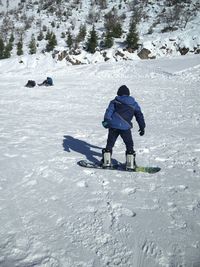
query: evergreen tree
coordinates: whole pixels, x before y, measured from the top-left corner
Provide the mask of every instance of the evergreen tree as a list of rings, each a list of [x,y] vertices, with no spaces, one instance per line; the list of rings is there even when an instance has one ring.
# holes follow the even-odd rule
[[[61,38],[63,38],[63,40],[66,36],[66,35],[63,31],[61,34]]]
[[[31,40],[29,44],[29,53],[32,54],[36,54],[37,49],[36,42],[34,35],[33,33],[31,39]]]
[[[127,47],[129,49],[136,50],[138,48],[138,44],[139,38],[136,27],[136,23],[132,20],[130,24],[129,30],[129,34],[128,32],[126,39]]]
[[[14,41],[14,37],[13,33],[12,33],[9,40],[9,43],[13,43]]]
[[[107,7],[107,0],[98,0],[98,3],[101,9],[106,9]]]
[[[4,55],[4,58],[10,58],[11,56],[11,52],[13,48],[13,44],[14,38],[13,34],[12,34],[9,39],[9,40],[8,44],[4,47],[4,53],[3,51]]]
[[[106,31],[111,33],[114,38],[120,38],[122,34],[122,26],[120,21],[120,17],[118,16],[116,8],[113,8],[112,10],[105,15],[105,20],[104,25],[106,29]]]
[[[112,32],[112,36],[115,38],[120,38],[121,37],[123,32],[121,23],[119,22],[117,22],[117,23],[113,25]]]
[[[45,40],[50,40],[51,38],[51,33],[49,29],[48,28],[46,35]]]
[[[73,40],[72,36],[70,32],[68,32],[67,37],[67,41],[66,39],[67,46],[71,49],[73,44]]]
[[[53,21],[52,20],[51,25],[54,29],[55,27],[55,22]]]
[[[11,57],[12,45],[13,44],[9,43],[5,46],[4,50],[3,55],[4,53],[3,57],[6,58],[10,58]]]
[[[86,50],[91,53],[95,53],[96,48],[98,44],[98,38],[94,25],[92,29],[90,32],[90,36],[87,41],[86,46]]]
[[[53,51],[53,50],[57,44],[56,35],[52,32],[51,31],[50,36],[48,42],[46,46],[46,51],[48,52]]]
[[[40,31],[39,36],[38,34],[37,40],[40,41],[44,39],[44,36],[42,31]]]
[[[79,31],[77,38],[77,42],[85,41],[84,40],[87,32],[86,31],[86,25],[81,25]]]
[[[17,54],[18,56],[23,55],[23,43],[22,36],[17,44]]]
[[[14,37],[13,33],[12,33],[9,39],[9,41],[7,45],[5,46],[4,51],[4,56],[5,58],[9,58],[11,56],[11,52],[13,48]]]
[[[104,41],[104,47],[107,48],[111,48],[112,47],[114,42],[113,39],[111,32],[106,32],[105,38]]]
[[[4,46],[5,48],[3,40],[0,36],[0,59],[3,59],[4,57]]]

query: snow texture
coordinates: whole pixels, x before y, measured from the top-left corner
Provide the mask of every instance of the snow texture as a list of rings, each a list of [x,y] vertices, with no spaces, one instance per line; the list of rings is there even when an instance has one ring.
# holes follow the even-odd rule
[[[63,62],[57,63],[50,58],[23,57],[23,63],[19,64],[16,58],[0,61],[0,179],[0,267],[97,267],[113,266],[128,267],[200,267],[200,261],[200,126],[200,57],[197,55],[148,61],[132,61],[81,66],[65,66]],[[147,174],[85,169],[78,166],[77,161],[82,159],[97,160],[101,159],[101,149],[106,145],[107,131],[101,125],[105,109],[111,99],[115,97],[118,87],[125,83],[142,108],[147,124],[145,137],[139,137],[137,123],[134,121],[133,132],[138,165],[159,166],[163,170],[153,175]],[[54,79],[54,87],[39,87],[29,88],[23,87],[29,78],[41,83],[48,75]],[[112,157],[124,162],[125,148],[120,138],[116,144]]]

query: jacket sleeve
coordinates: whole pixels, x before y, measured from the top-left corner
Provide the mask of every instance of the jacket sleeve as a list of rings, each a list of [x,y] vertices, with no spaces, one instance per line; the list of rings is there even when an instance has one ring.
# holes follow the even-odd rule
[[[140,129],[144,129],[146,126],[144,118],[144,116],[139,105],[137,104],[135,108],[135,114],[134,112],[135,117]]]
[[[111,122],[112,116],[115,110],[114,101],[112,100],[109,105],[107,109],[106,110],[104,117],[104,121],[107,121],[109,123],[110,120]]]

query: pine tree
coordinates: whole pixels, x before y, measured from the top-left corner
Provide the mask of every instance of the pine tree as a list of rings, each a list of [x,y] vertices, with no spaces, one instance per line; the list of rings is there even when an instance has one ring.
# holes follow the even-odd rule
[[[52,32],[51,31],[50,36],[48,42],[46,46],[46,51],[48,52],[53,51],[53,50],[57,44],[56,35]]]
[[[40,41],[44,39],[44,36],[42,31],[40,31],[39,36],[38,34],[37,40]]]
[[[52,31],[51,38],[51,40],[53,48],[57,45],[57,41],[56,36]]]
[[[85,41],[84,40],[87,32],[86,31],[86,25],[81,25],[79,31],[77,38],[77,42]]]
[[[113,24],[112,32],[112,36],[115,38],[120,38],[121,37],[123,32],[121,23],[119,22],[117,22],[114,26]]]
[[[94,25],[93,28],[90,32],[90,36],[87,41],[86,48],[87,51],[91,53],[95,53],[96,48],[98,44],[98,38]]]
[[[13,33],[12,33],[9,40],[9,43],[13,43],[14,41],[14,37]]]
[[[4,57],[4,46],[5,48],[3,40],[0,36],[0,59],[3,59]]]
[[[66,35],[63,31],[61,34],[61,38],[63,38],[63,40],[66,36]]]
[[[136,23],[133,21],[131,21],[129,29],[129,33],[127,35],[126,39],[127,47],[128,49],[132,49],[133,51],[137,49],[138,48],[138,44],[139,38],[136,27]]]
[[[70,32],[68,32],[67,36],[67,40],[66,41],[67,45],[71,50],[71,48],[73,44],[73,40],[72,36]]]
[[[36,54],[37,49],[36,42],[34,35],[33,33],[31,39],[29,46],[29,53],[32,54]]]
[[[45,40],[50,40],[51,36],[51,33],[49,29],[48,28],[46,35]]]
[[[52,20],[51,25],[54,29],[55,27],[55,22],[53,21]]]
[[[98,3],[101,9],[106,9],[107,7],[107,0],[99,0]]]
[[[113,8],[112,10],[105,15],[105,20],[104,25],[106,29],[106,31],[111,33],[114,38],[120,38],[122,34],[122,25],[120,21],[120,17],[118,16],[116,8]]]
[[[17,44],[17,54],[18,56],[23,55],[23,43],[22,36]]]
[[[3,57],[6,58],[10,58],[11,57],[12,45],[13,44],[9,43],[5,46],[4,50],[3,55],[4,53]]]
[[[112,47],[114,42],[113,39],[111,32],[106,32],[105,38],[104,41],[104,47],[107,48],[111,48]]]
[[[10,58],[11,56],[11,52],[13,48],[14,37],[12,33],[9,39],[9,40],[8,44],[4,47],[3,55],[4,53],[4,58]]]

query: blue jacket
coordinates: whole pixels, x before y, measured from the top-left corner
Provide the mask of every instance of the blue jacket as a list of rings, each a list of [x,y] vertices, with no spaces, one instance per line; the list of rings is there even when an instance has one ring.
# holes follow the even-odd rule
[[[47,77],[46,81],[48,85],[52,86],[53,85],[53,81],[51,77]]]
[[[134,115],[135,117],[140,129],[144,129],[145,127],[145,123],[143,114],[140,107],[133,97],[124,95],[122,96],[116,96],[110,103],[107,109],[106,110],[104,117],[104,122],[105,120],[108,124],[108,128],[113,128],[123,130],[127,130],[132,128],[132,123],[131,121],[133,117]]]

